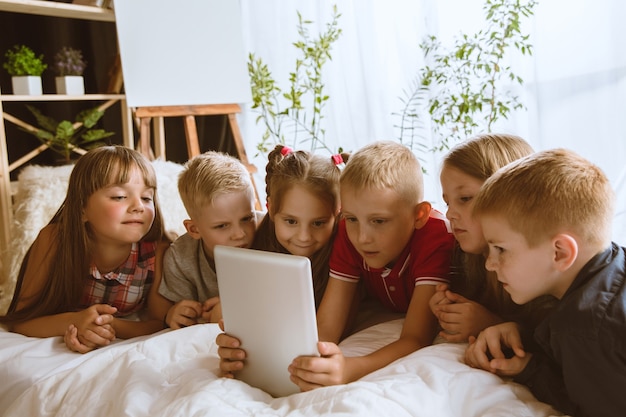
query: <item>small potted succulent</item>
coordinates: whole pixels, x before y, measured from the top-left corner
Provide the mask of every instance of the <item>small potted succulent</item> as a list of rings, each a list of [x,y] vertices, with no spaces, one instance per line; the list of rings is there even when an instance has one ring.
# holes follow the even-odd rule
[[[3,65],[4,69],[12,76],[12,81],[13,93],[17,95],[42,95],[42,86],[41,75],[47,66],[43,61],[43,55],[37,56],[32,49],[24,45],[15,45],[12,49],[7,50],[5,54],[5,61]]]
[[[86,150],[101,146],[107,144],[104,139],[114,135],[114,132],[108,132],[103,129],[94,128],[104,114],[104,110],[97,108],[93,108],[82,111],[76,115],[74,122],[66,120],[59,122],[52,118],[43,114],[35,107],[27,105],[28,110],[35,116],[39,129],[26,131],[36,136],[39,140],[61,156],[60,162],[65,163],[70,163],[72,159],[72,154],[77,147]]]
[[[84,95],[84,84],[83,73],[86,67],[86,63],[80,50],[65,46],[55,54],[52,68],[56,75],[55,81],[57,94],[78,95]]]

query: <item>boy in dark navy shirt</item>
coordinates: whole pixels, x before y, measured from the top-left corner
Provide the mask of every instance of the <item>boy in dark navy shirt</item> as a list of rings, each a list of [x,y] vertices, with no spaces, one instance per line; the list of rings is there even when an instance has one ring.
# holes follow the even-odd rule
[[[512,321],[487,328],[475,339],[471,337],[465,360],[469,365],[505,376],[513,376],[514,380],[528,386],[536,397],[573,416],[616,416],[625,414],[626,405],[626,249],[610,242],[614,195],[607,178],[599,168],[571,151],[559,149],[535,153],[501,169],[485,183],[475,200],[474,211],[480,222],[490,250],[485,266],[496,274],[515,303],[522,304],[547,293],[560,300],[554,311],[536,328],[534,338],[539,348],[532,352],[524,349],[518,326]],[[509,348],[513,351],[508,356],[503,353]]]

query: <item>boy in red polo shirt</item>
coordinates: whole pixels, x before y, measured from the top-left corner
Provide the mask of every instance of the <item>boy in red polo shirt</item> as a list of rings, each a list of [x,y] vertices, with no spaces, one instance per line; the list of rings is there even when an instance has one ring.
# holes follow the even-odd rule
[[[431,343],[436,334],[437,322],[429,308],[429,301],[437,284],[447,283],[454,240],[444,216],[431,209],[431,204],[423,200],[423,182],[421,166],[410,149],[396,142],[377,142],[366,146],[351,156],[340,180],[342,216],[330,261],[330,278],[317,315],[320,357],[297,357],[290,367],[291,379],[304,391],[318,387],[351,382]],[[406,314],[400,338],[367,356],[345,358],[337,345],[348,324],[360,280],[364,283],[367,292],[389,310]]]

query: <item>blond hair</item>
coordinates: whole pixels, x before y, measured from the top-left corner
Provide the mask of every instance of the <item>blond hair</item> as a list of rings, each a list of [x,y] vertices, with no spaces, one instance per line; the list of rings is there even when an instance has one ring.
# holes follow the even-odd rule
[[[455,146],[443,159],[443,165],[453,167],[474,178],[484,181],[499,169],[511,162],[531,154],[534,152],[531,146],[525,140],[518,136],[507,134],[482,134],[471,138]]]
[[[412,205],[416,205],[423,200],[424,190],[422,169],[418,160],[409,148],[399,143],[388,141],[378,141],[365,146],[353,154],[342,173],[340,182],[341,186],[350,186],[357,190],[374,189],[391,189],[398,193],[401,199]]]
[[[224,194],[243,191],[249,193],[250,199],[254,199],[254,191],[249,172],[245,166],[236,158],[225,153],[209,151],[194,157],[185,163],[183,171],[179,174],[178,185],[179,194],[188,214],[192,219],[198,216],[200,211],[206,206],[213,203],[216,198]]]
[[[485,256],[481,254],[464,253],[457,245],[454,256],[453,265],[462,266],[462,271],[452,281],[453,290],[484,305],[489,309],[508,320],[513,319],[527,323],[534,327],[540,317],[546,309],[540,308],[538,301],[529,307],[521,307],[514,303],[507,292],[496,278],[495,273],[485,270]],[[510,163],[533,153],[533,149],[525,140],[516,135],[488,133],[475,136],[453,147],[443,160],[443,167],[454,167],[465,174],[482,181],[492,176],[497,170]]]
[[[486,181],[475,199],[473,212],[478,215],[496,215],[504,217],[513,230],[522,234],[531,247],[559,233],[572,233],[579,242],[600,250],[610,244],[611,228],[611,221],[613,214],[614,194],[607,178],[600,168],[572,151],[564,149],[554,149],[536,153],[512,163],[498,171]]]

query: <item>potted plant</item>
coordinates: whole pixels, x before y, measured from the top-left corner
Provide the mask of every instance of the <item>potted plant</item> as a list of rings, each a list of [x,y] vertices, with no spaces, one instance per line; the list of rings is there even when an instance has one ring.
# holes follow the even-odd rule
[[[47,66],[43,61],[43,55],[37,56],[32,49],[24,45],[14,45],[14,47],[6,51],[5,56],[6,60],[3,65],[4,69],[12,76],[12,81],[13,93],[17,95],[42,95],[42,88],[41,75]]]
[[[113,135],[115,132],[108,132],[103,129],[96,129],[94,128],[105,112],[98,107],[81,111],[76,117],[74,123],[67,120],[59,122],[48,116],[44,115],[35,107],[28,105],[26,106],[35,117],[40,129],[31,131],[27,130],[30,133],[34,135],[51,149],[61,155],[63,163],[69,163],[71,160],[72,153],[80,149],[89,149],[104,145],[105,143],[104,139]]]
[[[84,95],[84,84],[83,73],[86,67],[86,62],[83,58],[81,50],[65,46],[55,54],[52,68],[56,75],[55,81],[57,94],[80,95]]]

